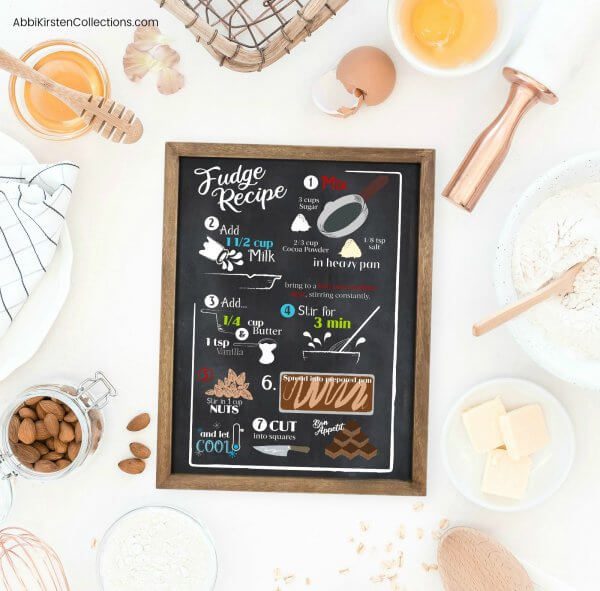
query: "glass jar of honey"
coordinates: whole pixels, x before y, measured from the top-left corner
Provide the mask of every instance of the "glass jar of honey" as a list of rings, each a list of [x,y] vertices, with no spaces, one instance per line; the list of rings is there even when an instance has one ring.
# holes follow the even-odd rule
[[[21,56],[21,60],[36,70],[59,83],[84,93],[107,97],[110,96],[110,83],[107,71],[98,57],[89,48],[79,43],[61,39],[48,41],[37,45],[27,51]],[[89,130],[89,125],[60,100],[41,88],[12,75],[9,82],[9,96],[13,110],[18,118],[29,130],[46,139],[61,140],[71,139],[81,136]]]

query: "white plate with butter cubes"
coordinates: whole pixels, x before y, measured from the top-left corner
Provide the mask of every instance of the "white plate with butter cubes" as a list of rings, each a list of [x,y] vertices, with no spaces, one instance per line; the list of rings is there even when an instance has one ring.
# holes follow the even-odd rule
[[[525,510],[542,503],[558,490],[569,474],[575,455],[575,437],[571,420],[562,405],[545,389],[529,381],[512,378],[502,378],[485,382],[472,388],[454,405],[445,422],[442,438],[442,455],[447,472],[456,488],[471,501],[490,510],[509,512]]]

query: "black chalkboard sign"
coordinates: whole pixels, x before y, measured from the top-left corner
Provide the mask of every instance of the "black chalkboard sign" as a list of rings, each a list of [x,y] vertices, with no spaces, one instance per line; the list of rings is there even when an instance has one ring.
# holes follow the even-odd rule
[[[395,494],[425,494],[426,468],[431,249],[433,206],[433,152],[426,150],[358,149],[237,145],[167,144],[166,158],[159,436],[158,487],[167,487]]]

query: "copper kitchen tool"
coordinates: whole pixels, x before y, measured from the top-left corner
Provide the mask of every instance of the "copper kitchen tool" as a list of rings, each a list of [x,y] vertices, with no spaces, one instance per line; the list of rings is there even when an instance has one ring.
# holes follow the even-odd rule
[[[117,143],[122,141],[127,144],[137,142],[143,134],[143,127],[141,122],[132,111],[110,99],[104,97],[85,94],[57,83],[24,63],[4,50],[0,47],[0,68],[35,85],[40,86],[63,102],[82,118],[94,131],[101,134],[105,138]]]
[[[558,101],[558,94],[572,72],[584,57],[588,48],[597,38],[597,32],[600,27],[600,3],[596,0],[544,0],[535,14],[533,24],[517,51],[512,55],[503,71],[505,77],[511,84],[509,97],[502,111],[477,139],[442,193],[449,200],[470,212],[476,205],[507,155],[517,126],[527,111],[539,102],[553,104]]]
[[[70,591],[70,587],[62,564],[59,557],[53,549],[35,535],[21,528],[7,528],[0,531],[0,580],[3,590],[9,591],[26,589],[30,591]]]
[[[570,268],[558,278],[551,281],[535,292],[507,306],[481,322],[473,325],[473,336],[481,336],[518,316],[543,301],[555,295],[567,293],[572,290],[576,277],[588,261],[584,261],[577,264]]]
[[[447,531],[440,541],[438,549],[438,565],[445,591],[534,591],[534,585],[526,570],[509,551],[493,539],[474,529],[462,527],[456,527]]]
[[[558,101],[558,97],[546,87],[528,76],[511,68],[506,67],[503,71],[505,78],[512,82],[508,99],[502,111],[475,141],[463,161],[442,193],[446,197],[469,212],[473,210],[507,155],[518,124],[527,111],[539,102],[553,104]]]

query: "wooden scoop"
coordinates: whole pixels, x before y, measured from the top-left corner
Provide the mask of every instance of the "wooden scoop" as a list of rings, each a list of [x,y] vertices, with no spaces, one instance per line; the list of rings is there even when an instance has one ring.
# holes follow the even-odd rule
[[[474,529],[458,527],[447,531],[440,541],[438,549],[438,566],[445,591],[534,591],[534,585],[524,568],[509,551],[493,539]]]
[[[558,295],[569,292],[572,288],[578,274],[588,261],[584,261],[573,266],[558,278],[548,283],[537,291],[507,306],[486,319],[473,325],[473,336],[481,336],[516,317],[538,304],[554,295]]]
[[[0,48],[0,68],[35,85],[40,86],[63,102],[82,118],[95,132],[99,133],[106,139],[110,139],[115,142],[122,142],[128,144],[137,142],[143,134],[143,125],[133,112],[124,106],[104,97],[85,94],[57,83],[48,77],[35,70],[17,58]]]

